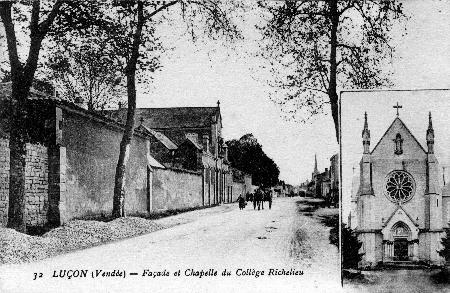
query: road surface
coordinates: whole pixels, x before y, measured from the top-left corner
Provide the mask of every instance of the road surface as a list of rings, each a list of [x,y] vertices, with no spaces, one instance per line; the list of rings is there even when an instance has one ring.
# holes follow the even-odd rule
[[[229,204],[157,220],[161,225],[178,225],[141,236],[74,252],[30,264],[0,266],[0,292],[180,292],[336,292],[340,290],[339,271],[339,260],[337,248],[331,245],[328,240],[329,230],[315,218],[298,211],[299,197],[275,199],[271,211],[266,205],[264,210],[256,212],[250,204],[242,211],[238,209],[237,204]],[[228,277],[222,275],[224,270],[231,273]]]

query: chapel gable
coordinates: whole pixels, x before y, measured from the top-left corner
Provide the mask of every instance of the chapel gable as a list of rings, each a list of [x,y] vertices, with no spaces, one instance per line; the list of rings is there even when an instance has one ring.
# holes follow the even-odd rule
[[[379,157],[388,158],[396,157],[420,159],[426,159],[426,151],[402,121],[401,119],[397,117],[382,137],[378,143],[373,149],[371,154],[373,158]]]

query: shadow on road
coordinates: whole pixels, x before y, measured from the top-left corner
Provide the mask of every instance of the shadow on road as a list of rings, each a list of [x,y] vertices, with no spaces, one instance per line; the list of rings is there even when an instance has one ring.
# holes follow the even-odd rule
[[[336,209],[332,209],[328,208],[323,200],[313,199],[315,200],[300,200],[296,202],[297,208],[298,213],[318,220],[327,227],[331,227],[329,238],[330,243],[337,247],[339,243],[339,216]],[[329,213],[333,210],[336,210],[334,213]]]
[[[294,234],[291,238],[290,242],[289,255],[292,259],[299,260],[301,259],[310,258],[310,254],[309,253],[311,248],[307,241],[308,237],[307,232],[301,227],[297,227],[299,228],[295,229]]]

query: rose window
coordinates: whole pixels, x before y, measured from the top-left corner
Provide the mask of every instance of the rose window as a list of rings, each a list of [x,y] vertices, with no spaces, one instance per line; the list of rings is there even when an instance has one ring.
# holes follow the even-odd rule
[[[385,193],[389,200],[393,202],[399,203],[403,203],[409,201],[413,197],[415,189],[415,184],[413,179],[411,175],[404,171],[393,171],[388,174],[386,184]]]

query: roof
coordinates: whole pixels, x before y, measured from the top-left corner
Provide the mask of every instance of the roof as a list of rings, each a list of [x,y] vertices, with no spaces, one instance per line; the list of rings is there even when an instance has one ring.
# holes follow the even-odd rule
[[[186,136],[186,140],[192,143],[198,150],[202,150],[204,148],[199,144],[191,137],[187,135]]]
[[[136,121],[143,119],[143,124],[152,129],[183,128],[188,128],[209,127],[216,120],[218,115],[220,116],[220,107],[174,107],[172,108],[136,108]],[[127,109],[119,109],[117,110],[111,110],[105,111],[113,118],[125,121],[126,117]]]
[[[422,150],[425,154],[426,153],[425,149],[423,147],[415,137],[409,129],[402,120],[398,117],[397,116],[381,137],[371,152],[371,154],[373,154],[375,150],[380,143],[394,125],[396,121],[398,121],[412,137],[413,139],[418,145]]]
[[[9,134],[4,130],[0,128],[0,138],[9,138]]]
[[[51,103],[60,107],[66,107],[66,108],[77,112],[97,119],[102,122],[122,128],[125,128],[125,123],[110,118],[106,116],[100,111],[90,111],[79,106],[74,103],[47,94],[40,91],[35,90],[31,88],[28,98],[29,101],[35,101],[45,103]],[[8,129],[2,129],[4,123],[8,123],[1,119],[6,117],[5,112],[3,112],[5,103],[11,100],[11,82],[4,83],[0,83],[0,131],[1,131],[0,135],[3,136],[8,137]],[[134,133],[138,135],[143,135],[139,131],[138,133]],[[6,121],[10,121],[7,118]]]
[[[148,163],[151,167],[162,168],[160,169],[165,169],[165,167],[149,154],[147,154],[147,157]]]
[[[394,217],[398,210],[401,210],[414,225],[417,225],[416,221],[414,221],[410,215],[405,211],[401,205],[398,205],[397,209],[392,213],[388,219],[384,222],[383,227],[385,227],[391,220]]]
[[[168,137],[161,133],[147,127],[145,125],[141,124],[138,128],[141,128],[146,132],[152,135],[159,141],[168,149],[171,150],[175,150],[178,148],[176,144],[169,139]]]

